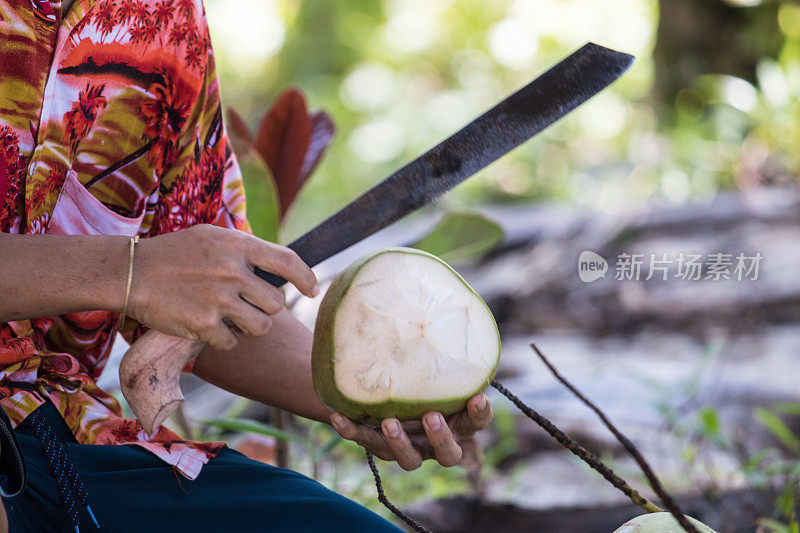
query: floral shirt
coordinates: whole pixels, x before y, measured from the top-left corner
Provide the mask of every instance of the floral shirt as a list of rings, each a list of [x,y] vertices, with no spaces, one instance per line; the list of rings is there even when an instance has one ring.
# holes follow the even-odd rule
[[[96,234],[150,237],[204,222],[248,231],[241,176],[223,128],[218,84],[202,0],[76,0],[62,21],[60,0],[0,0],[0,231],[24,234]],[[120,316],[109,311],[93,311],[0,324],[0,405],[16,425],[48,398],[56,405],[80,444],[135,444],[148,449],[191,479],[224,444],[186,442],[164,427],[148,438],[138,421],[124,419],[118,401],[96,385],[110,352]],[[144,332],[142,326],[126,323],[125,339],[133,341]]]

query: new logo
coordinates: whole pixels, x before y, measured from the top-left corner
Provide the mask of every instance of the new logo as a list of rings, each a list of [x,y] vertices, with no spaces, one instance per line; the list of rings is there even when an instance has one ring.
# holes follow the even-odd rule
[[[592,251],[587,250],[581,253],[578,260],[578,273],[581,281],[588,283],[604,277],[608,269],[608,263],[602,256]]]

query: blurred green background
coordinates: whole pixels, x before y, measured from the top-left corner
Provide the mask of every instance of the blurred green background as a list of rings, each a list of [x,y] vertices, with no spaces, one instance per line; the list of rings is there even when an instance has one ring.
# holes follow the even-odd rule
[[[569,201],[595,209],[616,210],[646,201],[680,202],[705,199],[726,188],[750,189],[793,181],[799,167],[800,7],[796,2],[747,0],[496,0],[353,0],[348,2],[283,0],[206,0],[225,104],[238,110],[252,128],[282,89],[296,85],[307,94],[310,107],[330,111],[337,125],[335,140],[320,168],[299,197],[283,226],[282,240],[290,240],[532,78],[588,40],[637,55],[636,63],[620,81],[538,138],[455,190],[445,201],[448,208],[500,202]],[[259,217],[259,204],[251,200],[249,210],[251,219]]]

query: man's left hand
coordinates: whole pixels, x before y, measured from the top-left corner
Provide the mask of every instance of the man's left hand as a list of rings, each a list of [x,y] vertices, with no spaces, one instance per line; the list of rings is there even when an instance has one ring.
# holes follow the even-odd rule
[[[463,452],[460,443],[470,439],[476,431],[486,428],[493,418],[492,408],[486,395],[481,393],[473,397],[468,401],[466,409],[447,417],[435,412],[426,413],[421,420],[401,423],[395,418],[384,419],[380,427],[372,427],[354,423],[339,413],[333,413],[330,418],[332,425],[339,435],[346,439],[354,441],[376,456],[384,460],[395,461],[405,470],[413,470],[419,467],[425,459],[436,459],[442,466],[449,467],[461,463]]]

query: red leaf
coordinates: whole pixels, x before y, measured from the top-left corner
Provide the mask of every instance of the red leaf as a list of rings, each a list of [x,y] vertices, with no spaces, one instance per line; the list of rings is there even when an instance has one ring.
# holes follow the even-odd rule
[[[264,115],[259,126],[255,142],[256,149],[271,170],[278,192],[281,214],[281,218],[285,214],[307,177],[302,172],[311,141],[313,126],[312,117],[309,115],[305,99],[301,92],[294,88],[290,88],[280,95],[275,103]]]
[[[248,144],[252,145],[253,141],[253,136],[243,118],[232,108],[228,108],[228,120],[227,124],[230,128],[230,131],[237,137]]]
[[[309,146],[301,170],[301,181],[305,182],[315,169],[319,163],[335,132],[335,126],[331,117],[323,111],[312,112],[312,131]]]

